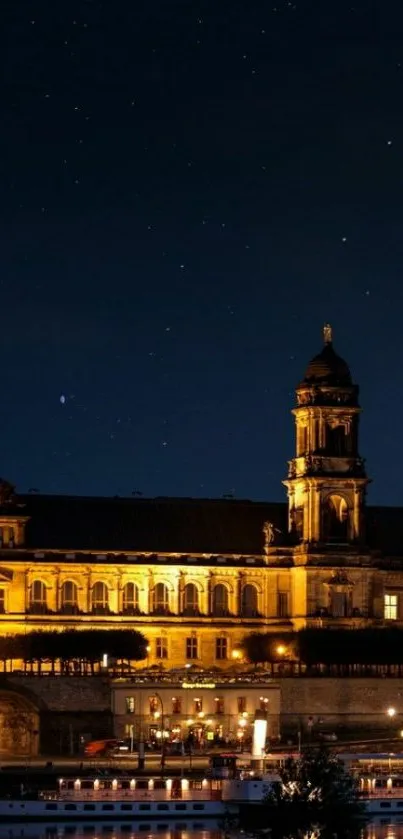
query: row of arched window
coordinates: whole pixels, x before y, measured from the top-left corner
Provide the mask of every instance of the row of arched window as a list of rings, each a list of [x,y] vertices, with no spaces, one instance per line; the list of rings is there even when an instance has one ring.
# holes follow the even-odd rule
[[[169,587],[164,583],[160,582],[154,586],[150,596],[149,610],[152,615],[169,615],[171,612]],[[209,613],[217,617],[225,617],[230,615],[229,602],[229,590],[225,584],[218,583],[213,586],[210,600]],[[197,616],[201,614],[200,593],[198,587],[193,583],[189,583],[184,586],[181,596],[180,613],[185,616]],[[96,581],[93,586],[91,592],[90,610],[94,614],[107,614],[111,611],[109,602],[110,592],[108,587],[103,581]],[[79,612],[79,604],[78,587],[76,583],[68,580],[62,584],[60,592],[60,610],[67,614],[73,614]],[[48,590],[46,584],[41,580],[33,580],[30,591],[29,604],[30,613],[45,613],[48,609]],[[241,590],[240,603],[240,615],[244,617],[258,617],[258,592],[256,586],[252,584],[245,584]],[[140,614],[140,589],[134,582],[129,582],[123,587],[122,594],[121,609],[123,614],[132,615]]]

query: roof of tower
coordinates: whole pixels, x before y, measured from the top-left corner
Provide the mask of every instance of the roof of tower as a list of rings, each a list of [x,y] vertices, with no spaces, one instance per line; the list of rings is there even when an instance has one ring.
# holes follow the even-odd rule
[[[340,387],[346,386],[351,387],[353,383],[351,373],[347,363],[334,351],[332,340],[332,330],[330,326],[326,324],[323,331],[324,339],[324,345],[322,351],[311,359],[309,363],[302,381],[302,385],[308,385],[313,384]]]

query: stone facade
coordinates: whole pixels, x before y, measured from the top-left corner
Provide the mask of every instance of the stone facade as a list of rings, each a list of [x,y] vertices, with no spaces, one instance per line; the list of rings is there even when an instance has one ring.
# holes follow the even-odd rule
[[[403,562],[400,554],[403,541],[403,515],[398,511],[366,509],[365,498],[368,479],[359,449],[359,415],[358,389],[345,362],[334,352],[330,327],[326,327],[324,349],[311,361],[297,390],[295,407],[296,447],[285,482],[289,504],[285,505],[222,499],[218,500],[117,498],[99,499],[16,494],[7,482],[0,483],[0,636],[36,630],[96,628],[137,628],[148,638],[148,665],[159,663],[167,667],[197,666],[227,668],[240,660],[240,644],[245,634],[254,631],[282,633],[308,626],[355,627],[387,623],[403,625]]]

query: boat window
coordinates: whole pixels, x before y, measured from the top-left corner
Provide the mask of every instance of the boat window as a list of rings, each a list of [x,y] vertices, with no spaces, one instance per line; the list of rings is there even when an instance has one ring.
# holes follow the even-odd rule
[[[102,810],[105,811],[113,811],[114,809],[114,805],[110,804],[103,804],[102,806]]]
[[[388,808],[391,808],[391,803],[389,802],[380,802],[380,808],[384,809]]]
[[[132,804],[121,804],[121,811],[132,811]]]
[[[139,806],[139,810],[145,811],[149,811],[151,808],[149,804],[140,804]]]
[[[151,826],[152,825],[144,823],[146,824],[141,824],[138,826],[138,830],[141,831],[145,831],[150,832],[151,830]]]
[[[398,801],[397,803],[397,807],[400,808],[402,808],[403,806],[403,801]]]
[[[77,806],[75,804],[67,803],[69,804],[65,804],[64,809],[65,811],[69,810],[70,811],[77,810]]]
[[[175,804],[175,810],[186,810],[186,804]]]
[[[56,810],[58,809],[58,805],[55,803],[49,803],[45,805],[45,809],[48,810]]]
[[[158,804],[157,806],[157,810],[161,811],[164,810],[169,810],[169,805],[167,804]]]
[[[96,808],[95,804],[84,804],[84,808],[83,806],[84,811],[95,811]]]
[[[203,804],[193,804],[193,810],[203,810],[205,809],[205,805]]]

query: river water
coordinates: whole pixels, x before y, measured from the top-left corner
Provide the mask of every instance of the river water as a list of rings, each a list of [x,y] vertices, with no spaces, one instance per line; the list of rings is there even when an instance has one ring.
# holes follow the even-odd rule
[[[231,830],[224,832],[221,828],[219,823],[209,819],[207,823],[193,821],[161,824],[141,822],[101,823],[55,823],[13,823],[0,825],[0,839],[252,839],[251,835],[243,831]],[[372,822],[365,827],[360,835],[360,839],[403,839],[403,823],[385,823],[381,820]]]

